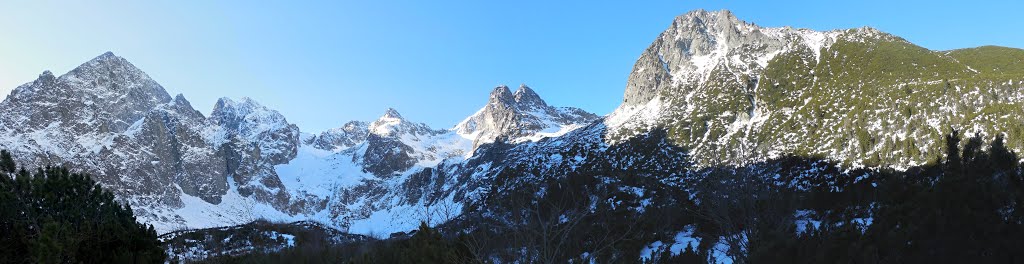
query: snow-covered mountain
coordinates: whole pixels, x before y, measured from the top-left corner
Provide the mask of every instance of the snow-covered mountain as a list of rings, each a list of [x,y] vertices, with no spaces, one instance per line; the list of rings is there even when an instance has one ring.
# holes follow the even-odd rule
[[[209,126],[204,116],[193,109],[183,96],[170,97],[162,87],[127,61],[110,53],[106,53],[57,78],[47,70],[37,80],[18,87],[0,105],[0,134],[0,145],[16,154],[20,162],[27,165],[68,164],[96,174],[97,180],[124,197],[130,196],[139,200],[132,205],[157,204],[168,206],[181,206],[181,193],[201,198],[208,202],[219,202],[227,187],[225,165],[222,152],[213,147],[220,130]]]
[[[495,88],[487,104],[473,115],[449,129],[433,129],[426,125],[406,120],[397,110],[390,108],[379,118],[371,123],[352,121],[339,128],[308,136],[295,159],[288,164],[278,166],[278,172],[285,176],[286,185],[292,185],[327,198],[327,214],[318,217],[326,219],[349,231],[363,234],[412,230],[422,221],[428,220],[437,223],[460,215],[464,203],[471,199],[465,192],[484,187],[487,176],[435,177],[434,171],[444,168],[470,168],[476,165],[465,165],[479,148],[484,148],[499,139],[503,142],[530,142],[549,137],[556,137],[597,120],[597,116],[575,108],[551,107],[527,86],[523,85],[513,94],[505,85]],[[322,175],[341,175],[342,177],[322,177]]]
[[[138,216],[167,230],[172,226],[187,226],[194,221],[186,211],[193,204],[221,205],[234,193],[278,211],[296,213],[306,210],[302,197],[292,199],[276,173],[275,165],[286,163],[294,157],[299,143],[299,132],[296,126],[288,123],[283,116],[248,99],[237,102],[226,99],[220,100],[209,118],[194,109],[182,95],[171,98],[161,86],[126,60],[108,52],[59,77],[45,71],[36,81],[18,87],[0,106],[4,114],[0,118],[2,136],[0,147],[11,150],[21,163],[29,166],[64,165],[92,173],[97,180],[135,208]]]
[[[564,133],[598,118],[579,109],[550,107],[525,85],[514,95],[502,86],[508,98],[495,98],[476,114],[454,128],[438,129],[404,119],[395,109],[389,109],[373,122],[354,121],[318,134],[305,134],[278,112],[261,105],[250,98],[218,100],[208,118],[198,111],[181,95],[172,98],[158,83],[126,60],[108,52],[59,77],[47,71],[34,81],[19,87],[0,105],[0,148],[11,150],[22,164],[30,166],[65,165],[94,174],[97,181],[113,191],[121,200],[129,202],[143,221],[156,225],[161,231],[245,223],[257,218],[288,220],[317,220],[344,229],[377,226],[384,232],[412,229],[421,220],[424,203],[411,201],[427,183],[418,182],[410,176],[443,162],[456,163],[465,161],[478,145],[500,137],[515,141],[535,140]],[[480,127],[467,128],[468,122],[482,122]],[[498,121],[485,115],[503,116]],[[386,218],[394,224],[379,223]]]
[[[507,86],[498,86],[491,92],[488,104],[476,113],[459,123],[454,129],[462,136],[474,140],[474,146],[486,143],[490,143],[500,139],[511,142],[535,141],[541,138],[561,135],[591,121],[596,120],[597,116],[577,108],[569,107],[551,107],[530,88],[523,83],[513,94]]]
[[[361,121],[352,121],[345,124],[341,127],[331,129],[322,132],[316,135],[309,135],[303,138],[304,144],[313,145],[315,148],[330,151],[339,151],[343,149],[349,148],[365,140],[368,133],[368,123]]]

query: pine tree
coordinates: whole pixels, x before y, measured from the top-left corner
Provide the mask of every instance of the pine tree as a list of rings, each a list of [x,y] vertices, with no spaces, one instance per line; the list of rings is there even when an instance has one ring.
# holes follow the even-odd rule
[[[6,150],[0,150],[0,170],[9,174],[14,173],[16,169],[16,165],[10,152]]]
[[[662,255],[660,259],[659,263],[674,263],[687,264],[708,263],[703,257],[698,254],[694,248],[692,243],[688,243],[684,250],[677,255],[672,255],[670,250],[666,250]]]
[[[49,167],[37,169],[34,175],[21,168],[13,179],[0,176],[0,246],[0,263],[161,263],[165,257],[156,233],[151,226],[142,225],[136,221],[130,208],[115,201],[112,193],[104,190],[87,174],[71,173],[68,169],[60,167]],[[14,165],[3,168],[9,171]]]

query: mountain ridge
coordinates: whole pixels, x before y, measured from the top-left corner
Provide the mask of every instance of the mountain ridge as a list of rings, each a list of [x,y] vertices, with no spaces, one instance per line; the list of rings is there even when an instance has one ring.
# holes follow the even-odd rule
[[[59,77],[45,71],[36,81],[18,87],[0,106],[0,147],[11,149],[24,165],[73,164],[96,175],[98,181],[134,207],[139,217],[165,231],[185,227],[205,227],[243,223],[259,218],[321,221],[352,233],[411,231],[425,218],[443,222],[460,216],[486,199],[506,195],[489,188],[518,168],[533,170],[509,182],[516,188],[577,171],[611,171],[610,182],[637,173],[675,187],[690,167],[739,166],[791,155],[841,161],[846,166],[906,168],[929,162],[944,151],[940,138],[955,129],[992,138],[997,132],[1007,134],[1007,146],[1020,151],[1023,129],[1013,123],[1012,116],[1022,116],[1024,50],[986,47],[939,52],[924,49],[893,35],[869,27],[821,32],[787,27],[765,28],[737,19],[731,12],[698,10],[680,16],[639,56],[627,83],[621,106],[604,118],[576,108],[550,106],[525,83],[514,91],[503,85],[494,88],[482,108],[452,127],[437,129],[405,119],[397,110],[388,107],[376,121],[351,121],[333,129],[306,134],[276,111],[248,98],[218,100],[208,117],[193,108],[181,93],[172,98],[157,82],[122,58],[108,52]]]
[[[0,140],[0,147],[12,150],[22,164],[30,166],[69,165],[93,174],[97,180],[134,208],[138,217],[164,231],[182,227],[202,227],[242,223],[260,217],[301,220],[314,218],[346,229],[354,221],[366,218],[371,211],[387,210],[398,205],[352,205],[356,201],[334,198],[345,192],[403,184],[407,175],[450,158],[463,159],[473,151],[472,139],[464,138],[451,129],[437,129],[407,120],[390,107],[374,122],[352,121],[339,128],[307,135],[280,113],[249,98],[219,98],[208,116],[196,110],[182,93],[171,97],[163,87],[125,59],[107,52],[60,76],[46,70],[37,80],[18,87],[0,106],[6,114],[0,118],[0,131],[7,136]],[[513,96],[539,106],[550,107],[533,91],[520,91]],[[316,164],[325,168],[311,176],[307,170],[291,170],[297,163]],[[403,188],[376,189],[384,195],[402,196]],[[319,187],[307,184],[320,181]]]
[[[962,130],[970,135],[987,131],[1014,131],[1008,120],[987,121],[945,117],[944,113],[959,107],[961,111],[977,111],[994,105],[1019,104],[1020,91],[1009,86],[1021,86],[1010,76],[975,72],[945,52],[927,50],[898,37],[869,27],[821,32],[787,27],[763,28],[737,19],[731,12],[696,10],[678,17],[641,56],[631,73],[623,103],[606,121],[614,130],[609,139],[613,141],[656,127],[668,128],[677,144],[691,149],[699,165],[736,164],[769,159],[788,153],[810,156],[823,156],[849,165],[905,168],[930,162],[942,150],[941,137],[955,130]],[[916,105],[943,101],[943,90],[954,90],[958,93],[974,89],[984,97],[1005,97],[995,101],[974,97],[946,104]],[[886,118],[872,111],[891,111],[896,108],[919,108],[924,111],[888,115],[903,120],[890,124],[865,124]],[[907,131],[910,127],[921,127],[920,123],[935,123],[933,132]],[[879,96],[897,99],[898,105],[882,105],[870,99]],[[1012,135],[1009,144],[1019,152],[1024,146],[1018,136]],[[884,130],[901,132],[896,137],[883,135]],[[923,145],[914,146],[905,138],[912,138]],[[1013,71],[1022,67],[1008,62]],[[1022,53],[1013,48],[1002,53]],[[843,147],[850,141],[858,148]],[[820,122],[825,119],[833,120],[828,125]],[[991,140],[994,135],[989,132],[985,139]],[[823,147],[821,141],[835,146]]]

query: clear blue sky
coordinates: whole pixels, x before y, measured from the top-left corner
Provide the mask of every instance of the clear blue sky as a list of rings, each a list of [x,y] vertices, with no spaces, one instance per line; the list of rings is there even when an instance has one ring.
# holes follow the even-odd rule
[[[208,114],[217,98],[249,96],[283,113],[307,133],[335,127],[349,120],[374,120],[389,106],[398,109],[405,117],[437,127],[449,127],[482,106],[494,85],[527,83],[552,105],[574,106],[605,115],[619,105],[629,71],[638,55],[676,16],[693,9],[730,9],[743,20],[766,26],[790,26],[822,30],[869,25],[903,37],[929,49],[942,50],[991,44],[1024,48],[1024,1],[699,1],[394,1],[278,1],[268,4],[253,4],[258,1],[32,1],[0,2],[0,91],[4,96],[17,85],[34,80],[44,69],[61,74],[108,50],[135,63],[173,94],[183,93],[198,110]]]

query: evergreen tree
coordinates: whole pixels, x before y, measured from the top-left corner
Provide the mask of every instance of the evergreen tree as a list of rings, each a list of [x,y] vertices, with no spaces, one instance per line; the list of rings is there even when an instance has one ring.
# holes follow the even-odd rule
[[[0,150],[0,171],[5,172],[9,174],[13,174],[16,169],[16,164],[12,157],[11,153],[6,150]]]
[[[27,171],[21,169],[14,178],[0,176],[0,245],[0,263],[161,263],[165,257],[154,228],[137,223],[130,208],[115,201],[113,194],[104,190],[86,174],[72,173],[61,167],[39,168],[31,177]],[[13,166],[3,167],[8,171]]]
[[[690,264],[700,264],[707,263],[707,260],[699,254],[696,251],[692,243],[687,243],[687,245],[683,251],[678,254],[673,254],[672,250],[666,250],[662,252],[657,261],[652,263],[667,263]]]

